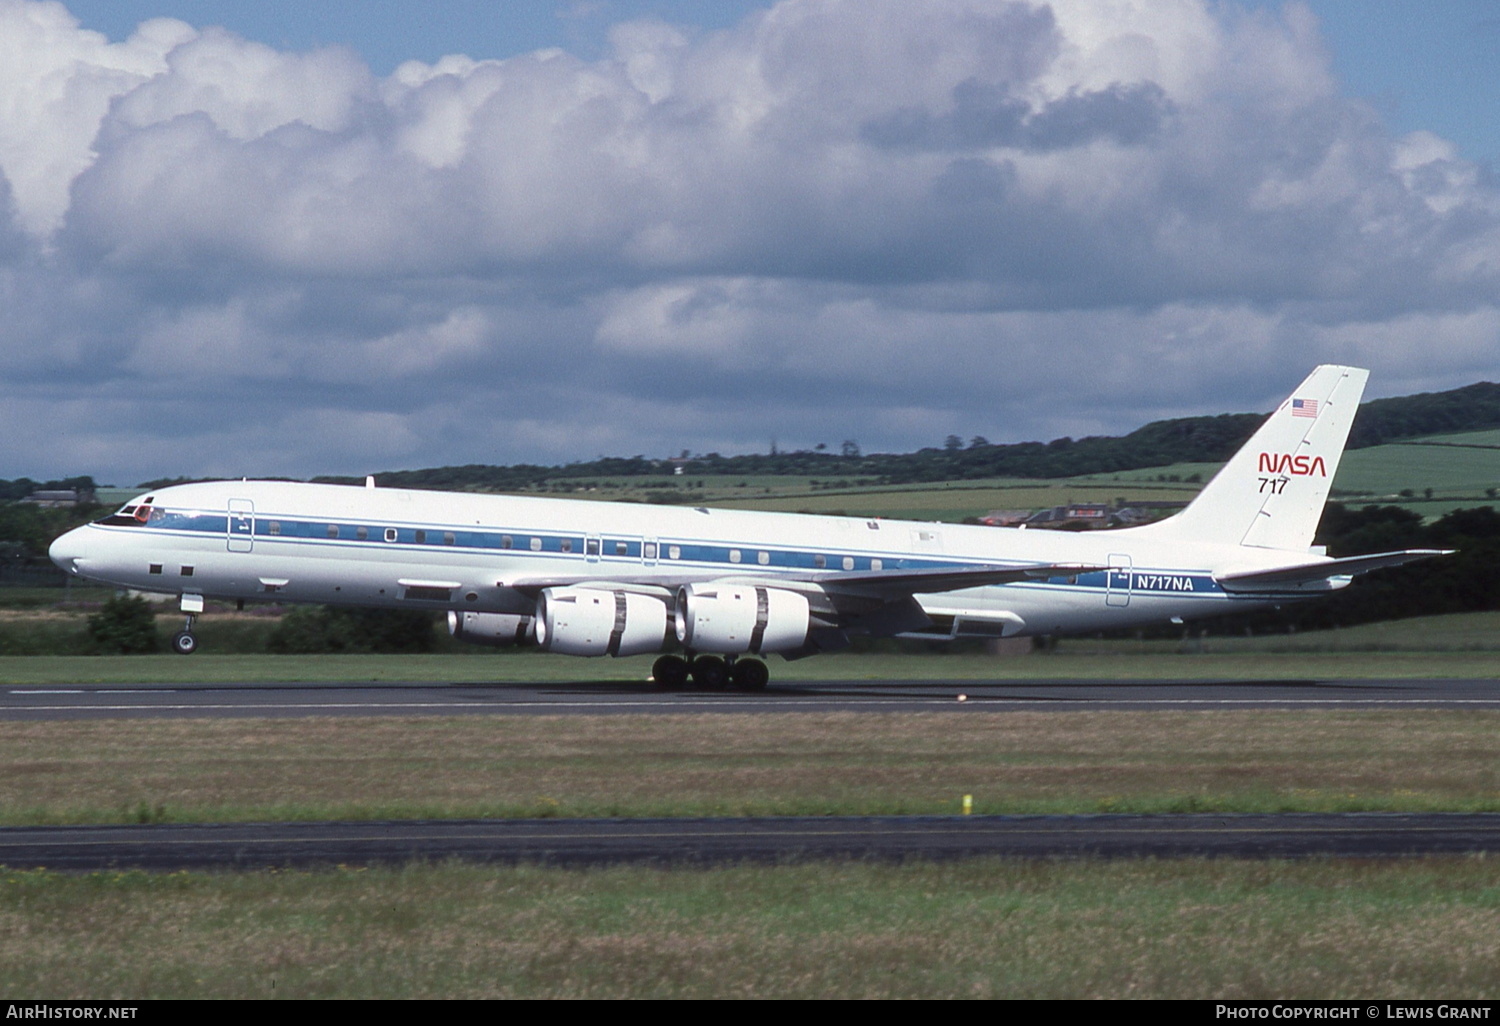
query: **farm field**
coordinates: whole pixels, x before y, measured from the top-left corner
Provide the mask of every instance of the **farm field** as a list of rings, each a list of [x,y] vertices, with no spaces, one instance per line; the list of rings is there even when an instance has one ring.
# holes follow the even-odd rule
[[[655,501],[669,500],[730,508],[956,522],[997,509],[1040,509],[1071,502],[1188,501],[1222,466],[1214,463],[1182,463],[1173,465],[1055,479],[991,479],[888,486],[856,478],[752,477],[692,475],[643,484],[627,478],[608,483],[595,478],[557,481],[557,495],[580,498]],[[1431,519],[1455,509],[1497,501],[1485,492],[1500,489],[1500,430],[1437,436],[1345,452],[1334,486],[1334,497],[1351,504],[1374,502],[1405,506]]]
[[[1411,443],[1422,443],[1473,446],[1500,448],[1500,428],[1491,430],[1432,435],[1410,440]]]

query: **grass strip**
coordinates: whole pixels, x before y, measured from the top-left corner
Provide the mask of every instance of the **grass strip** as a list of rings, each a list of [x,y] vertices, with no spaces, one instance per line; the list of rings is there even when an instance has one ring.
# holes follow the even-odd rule
[[[454,865],[314,872],[154,875],[137,872],[66,876],[45,872],[0,872],[0,991],[17,998],[558,998],[1283,998],[1496,998],[1500,992],[1500,863],[1470,858],[1375,861],[972,861],[942,864],[817,863],[699,870],[498,868]]]
[[[1500,713],[1444,710],[849,713],[179,720],[0,722],[0,824],[30,824],[416,818],[929,814],[956,814],[966,793],[979,813],[1370,811],[1500,811]]]
[[[1129,648],[1134,642],[1123,642],[1124,648],[1074,654],[1030,654],[1012,658],[973,654],[843,654],[789,663],[771,661],[772,682],[860,680],[879,681],[1213,680],[1242,681],[1439,678],[1493,680],[1500,676],[1500,663],[1495,652],[1271,652],[1180,654]],[[467,683],[646,682],[652,658],[582,659],[525,652],[492,656],[454,655],[262,655],[52,656],[0,657],[0,684],[21,685],[65,684],[336,683]]]

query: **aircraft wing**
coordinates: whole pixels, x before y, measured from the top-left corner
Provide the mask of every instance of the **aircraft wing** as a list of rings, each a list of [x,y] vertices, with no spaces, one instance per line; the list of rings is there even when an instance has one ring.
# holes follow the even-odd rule
[[[1014,583],[1102,571],[1108,568],[1100,565],[1070,563],[1066,564],[1036,564],[1011,567],[961,567],[937,569],[825,572],[809,575],[808,582],[828,590],[882,597],[895,597],[916,594],[938,593],[982,586]]]
[[[1333,577],[1349,576],[1387,567],[1397,566],[1417,560],[1450,554],[1455,550],[1420,549],[1338,558],[1277,568],[1220,574],[1215,576],[1215,580],[1224,590],[1232,592],[1255,592],[1293,590],[1305,585],[1324,582]]]
[[[737,582],[798,591],[816,591],[890,600],[917,594],[936,593],[985,586],[1075,575],[1105,570],[1103,565],[1039,563],[1005,567],[989,566],[964,566],[936,569],[857,571],[823,571],[783,574],[729,573],[719,570],[665,572],[663,568],[627,574],[600,573],[569,575],[524,575],[497,583],[528,593],[539,592],[545,588],[591,584],[653,591],[673,589],[684,583],[710,581]]]

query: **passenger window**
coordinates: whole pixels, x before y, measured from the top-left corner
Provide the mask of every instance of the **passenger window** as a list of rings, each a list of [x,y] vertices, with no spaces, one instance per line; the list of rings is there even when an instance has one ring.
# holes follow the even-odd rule
[[[879,571],[883,569],[883,560],[878,558],[872,558],[870,564],[870,569],[873,571]]]
[[[511,549],[513,546],[513,537],[508,535],[502,535],[501,544],[502,549]]]
[[[338,526],[330,523],[327,528],[327,537],[334,540],[340,536],[340,530]]]
[[[539,537],[532,537],[530,540],[530,547],[531,551],[541,551],[542,547],[542,539]]]
[[[615,554],[619,556],[624,556],[628,554],[628,545],[624,542],[617,542],[615,546]]]
[[[268,534],[272,536],[279,536],[281,533],[281,524],[276,521],[268,521]]]
[[[643,555],[645,559],[652,560],[657,558],[658,551],[657,544],[652,542],[648,542],[643,545]]]
[[[149,564],[149,574],[154,575],[158,575],[162,574],[162,564]]]
[[[452,546],[456,544],[456,537],[454,533],[450,532],[445,532],[443,536],[443,545]]]
[[[356,530],[356,540],[368,540],[368,528],[360,525]]]
[[[737,549],[730,549],[729,556],[730,562],[737,564],[741,562],[742,556],[741,551]]]
[[[189,565],[185,565],[180,567],[180,575],[183,577],[192,577],[194,574],[194,566]]]
[[[765,551],[760,551],[757,555],[757,561],[759,565],[768,565],[770,561],[769,553]]]
[[[574,547],[571,539],[562,539],[560,545],[561,552],[570,553]]]
[[[819,554],[814,557],[815,567],[821,569],[826,567],[827,563],[826,556]]]
[[[847,556],[842,559],[842,566],[844,570],[853,570],[855,564],[854,557]]]
[[[681,551],[680,547],[676,545],[669,546],[668,553],[669,559],[673,560],[677,560],[681,558]]]
[[[586,539],[586,554],[592,556],[596,556],[600,555],[600,548],[601,542],[597,539]]]
[[[415,531],[415,539],[416,543],[421,544],[426,543],[427,533],[424,529],[419,529]]]
[[[398,537],[398,533],[397,528],[389,527],[384,530],[384,540],[387,542],[395,542]]]

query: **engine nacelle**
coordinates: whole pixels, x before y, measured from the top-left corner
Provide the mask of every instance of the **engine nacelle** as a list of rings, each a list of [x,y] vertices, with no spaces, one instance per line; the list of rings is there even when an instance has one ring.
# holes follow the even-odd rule
[[[467,643],[501,647],[530,643],[535,640],[534,619],[531,615],[464,612],[449,610],[448,617],[450,634],[456,639]]]
[[[665,647],[668,627],[667,605],[662,599],[626,591],[589,588],[549,588],[542,592],[537,605],[536,635],[539,646],[545,651],[584,656],[623,656],[661,651]]]
[[[803,594],[778,588],[753,585],[708,582],[685,585],[678,591],[675,620],[677,638],[684,646],[696,651],[720,654],[761,653],[794,650],[805,645],[810,625],[809,601]]]

